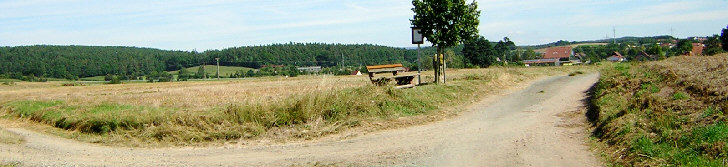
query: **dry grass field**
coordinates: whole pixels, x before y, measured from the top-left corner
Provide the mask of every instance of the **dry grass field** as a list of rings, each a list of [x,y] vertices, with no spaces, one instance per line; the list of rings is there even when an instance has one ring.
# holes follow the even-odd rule
[[[564,75],[576,71],[594,71],[594,66],[577,66],[573,67],[521,67],[477,69],[457,69],[448,71],[448,84],[418,86],[411,89],[396,89],[372,86],[367,76],[336,76],[324,75],[314,76],[249,78],[238,80],[218,80],[159,83],[132,83],[116,85],[62,86],[63,82],[32,83],[19,82],[15,85],[0,85],[0,116],[10,121],[17,120],[43,124],[48,128],[57,129],[55,134],[83,141],[101,143],[109,145],[140,146],[190,145],[232,142],[241,142],[245,140],[292,140],[316,138],[348,129],[377,129],[415,124],[440,119],[448,115],[442,112],[452,112],[446,106],[459,106],[497,91],[537,77],[551,75]],[[432,81],[432,72],[423,72],[423,81]]]
[[[0,86],[0,103],[22,100],[43,101],[61,100],[71,105],[97,105],[108,103],[138,106],[161,107],[170,107],[193,111],[208,110],[217,107],[222,107],[228,104],[249,103],[275,103],[282,99],[295,94],[334,90],[366,85],[368,78],[361,76],[357,77],[320,75],[321,76],[281,77],[268,77],[252,79],[231,80],[219,81],[215,80],[203,81],[148,83],[136,83],[112,85],[66,86],[60,86],[66,82],[60,81],[43,83],[19,82],[14,86]]]

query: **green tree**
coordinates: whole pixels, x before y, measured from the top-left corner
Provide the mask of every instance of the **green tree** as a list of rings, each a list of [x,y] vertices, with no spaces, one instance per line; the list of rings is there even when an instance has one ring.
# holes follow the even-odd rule
[[[113,78],[114,77],[110,74],[106,74],[104,78],[104,81],[111,81]]]
[[[121,80],[119,76],[114,75],[114,77],[113,75],[110,81],[109,84],[121,84]]]
[[[673,53],[675,53],[677,55],[683,55],[687,54],[692,51],[693,48],[692,43],[694,41],[686,39],[685,39],[683,40],[679,40],[677,44],[678,45],[673,48]]]
[[[197,72],[195,76],[196,76],[196,78],[202,79],[206,79],[206,73],[204,68],[204,64],[203,66],[199,66]]]
[[[645,52],[651,55],[653,55],[657,56],[657,59],[660,60],[664,59],[665,58],[665,54],[661,46],[658,45],[653,43],[652,45],[647,48]]]
[[[251,69],[252,70],[248,70],[245,74],[245,77],[254,77],[255,76],[255,72]]]
[[[490,42],[486,39],[481,36],[480,37],[472,40],[466,41],[462,51],[464,56],[470,64],[475,65],[481,67],[488,67],[493,64],[497,60],[493,56],[493,48]]]
[[[178,76],[177,80],[180,81],[186,81],[190,78],[190,74],[189,71],[186,70],[188,69],[182,68],[178,71]]]
[[[523,53],[522,58],[524,60],[530,60],[537,59],[538,57],[538,55],[533,48],[529,48]]]
[[[722,47],[724,51],[728,51],[728,25],[726,28],[722,29],[722,32],[720,38],[722,45]]]
[[[157,73],[159,74],[159,82],[169,82],[173,80],[173,75],[167,72],[162,71],[162,72]]]
[[[148,81],[149,82],[156,82],[154,81],[159,80],[160,76],[159,72],[155,71],[150,72],[149,74],[147,74],[146,78]]]
[[[412,0],[414,6],[413,10],[415,14],[413,19],[409,20],[414,27],[421,28],[421,33],[433,46],[437,48],[437,55],[442,54],[445,48],[449,48],[474,38],[478,33],[478,29],[480,12],[477,8],[477,3],[466,4],[465,0]],[[439,81],[439,72],[437,67],[439,67],[439,62],[435,60],[435,82]]]
[[[511,53],[510,51],[515,49],[516,47],[514,42],[510,41],[511,40],[507,37],[504,37],[504,39],[500,41],[498,41],[494,47],[494,54],[505,62],[509,61],[513,61],[510,54]]]
[[[294,77],[298,76],[300,72],[298,70],[295,66],[287,66],[286,68],[288,76],[293,77]]]
[[[707,55],[711,56],[722,52],[723,51],[721,47],[720,46],[720,40],[718,35],[715,35],[711,37],[708,37],[706,41],[704,43],[705,45],[704,54]]]

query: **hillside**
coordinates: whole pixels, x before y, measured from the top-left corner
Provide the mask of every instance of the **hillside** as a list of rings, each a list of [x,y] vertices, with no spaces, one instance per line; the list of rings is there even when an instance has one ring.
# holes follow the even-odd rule
[[[73,79],[86,77],[101,76],[108,74],[123,75],[134,77],[146,75],[156,71],[173,71],[188,67],[192,67],[204,64],[216,64],[215,58],[220,58],[221,66],[237,66],[253,68],[259,68],[263,65],[269,64],[301,66],[310,66],[315,65],[327,67],[341,65],[352,66],[395,63],[401,63],[411,67],[416,67],[417,50],[399,48],[366,44],[333,44],[311,43],[290,43],[259,46],[234,47],[220,50],[210,50],[203,52],[172,51],[148,48],[112,46],[63,46],[41,45],[30,46],[0,47],[0,78],[8,78],[21,79],[25,76],[61,78]],[[433,48],[423,48],[421,54],[426,55],[433,55],[435,51]],[[453,53],[457,56],[461,56],[460,49],[463,47],[455,47]]]
[[[632,166],[725,166],[728,161],[728,125],[726,125],[726,115],[728,107],[728,79],[728,53],[715,56],[689,57],[682,56],[669,58],[663,61],[652,62],[641,64],[630,64],[624,63],[604,65],[601,78],[595,89],[592,101],[593,109],[587,114],[596,127],[593,134],[604,146],[600,151],[610,162],[621,165]]]
[[[575,48],[581,46],[596,46],[607,45],[607,43],[577,43],[579,44],[574,44],[564,45],[573,48]],[[543,48],[534,50],[536,52],[544,53],[549,48],[553,48],[551,47],[545,47],[547,48]],[[552,46],[555,47],[559,47],[557,46]]]
[[[123,74],[137,76],[144,75],[152,71],[161,71],[172,68],[168,62],[172,62],[173,59],[181,64],[191,66],[202,59],[194,53],[179,51],[169,51],[157,49],[147,48],[112,46],[60,46],[36,45],[34,46],[0,47],[0,74],[4,74],[14,78],[25,75],[40,76],[58,78],[69,78],[99,76],[109,74]]]
[[[629,36],[617,38],[615,39],[609,38],[597,40],[577,41],[569,41],[561,40],[554,42],[546,44],[526,46],[519,46],[525,49],[530,48],[535,50],[558,46],[567,46],[577,44],[583,44],[606,43],[615,43],[613,42],[622,43],[626,42],[635,43],[654,43],[660,40],[672,40],[677,38],[671,36],[663,35],[662,36],[640,37],[633,37]],[[575,47],[577,46],[572,46]]]

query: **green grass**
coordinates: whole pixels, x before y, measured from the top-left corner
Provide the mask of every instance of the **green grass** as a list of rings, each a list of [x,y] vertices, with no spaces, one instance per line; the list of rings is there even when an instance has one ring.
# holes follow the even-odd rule
[[[226,77],[230,75],[231,74],[235,74],[236,72],[241,70],[246,71],[250,70],[254,70],[256,69],[246,67],[226,66],[220,66],[220,76],[222,77]],[[217,66],[215,65],[205,65],[204,68],[206,73],[211,74],[209,75],[213,76],[216,74],[217,70]],[[201,66],[193,66],[195,67],[190,67],[186,68],[187,71],[191,73],[195,73],[199,70],[197,69]],[[170,74],[177,75],[179,71],[169,71]]]
[[[608,146],[600,151],[606,152],[608,163],[620,166],[726,166],[728,162],[728,127],[725,122],[725,108],[718,105],[712,95],[704,95],[695,93],[684,81],[677,81],[669,75],[671,69],[659,68],[653,68],[653,64],[638,64],[621,63],[617,64],[605,64],[601,70],[601,77],[595,88],[593,97],[590,103],[594,108],[588,115],[597,116],[590,119],[596,127],[592,135]]]
[[[81,81],[105,81],[105,76],[95,76],[91,77],[88,77],[80,78]]]
[[[120,129],[130,130],[152,125],[156,122],[166,121],[164,115],[170,113],[170,109],[146,107],[124,105],[112,104],[105,104],[94,106],[83,106],[69,105],[62,101],[15,101],[4,105],[11,108],[12,114],[14,116],[48,124],[62,129],[71,130],[78,130],[82,132],[90,133],[105,134]]]
[[[20,162],[0,162],[0,167],[16,167],[23,166]]]
[[[14,79],[0,79],[0,82],[19,82],[22,80]]]

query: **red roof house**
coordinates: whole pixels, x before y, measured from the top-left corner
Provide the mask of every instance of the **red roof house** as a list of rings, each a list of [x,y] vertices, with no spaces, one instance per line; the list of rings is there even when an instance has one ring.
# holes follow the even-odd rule
[[[543,58],[544,59],[553,59],[568,58],[573,54],[572,49],[572,48],[567,46],[564,46],[560,47],[555,47],[547,48],[547,49]]]
[[[607,58],[608,61],[617,62],[619,62],[626,61],[626,60],[620,53],[615,51],[615,52],[612,53],[610,57]]]

